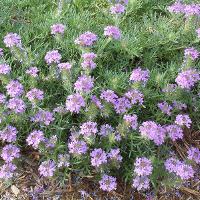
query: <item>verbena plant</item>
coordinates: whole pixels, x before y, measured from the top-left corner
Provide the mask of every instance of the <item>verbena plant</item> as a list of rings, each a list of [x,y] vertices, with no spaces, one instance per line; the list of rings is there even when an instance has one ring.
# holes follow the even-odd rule
[[[6,52],[0,51],[1,59],[0,69],[1,87],[0,101],[1,105],[1,129],[0,136],[2,143],[0,177],[7,180],[11,180],[18,165],[23,162],[22,150],[31,149],[39,152],[41,158],[38,170],[41,177],[50,178],[66,179],[73,172],[82,177],[92,174],[99,183],[102,190],[110,192],[117,189],[117,178],[132,184],[133,188],[142,191],[159,188],[160,184],[170,185],[173,178],[173,186],[179,185],[193,178],[200,160],[200,150],[191,146],[188,150],[188,159],[183,161],[176,157],[173,151],[173,142],[184,139],[184,130],[193,128],[195,130],[199,128],[199,85],[200,75],[198,69],[198,61],[199,53],[195,46],[199,45],[200,32],[198,28],[200,8],[198,4],[176,3],[166,8],[172,1],[161,1],[160,6],[154,1],[133,0],[129,2],[125,0],[120,1],[82,1],[77,0],[67,2],[61,1],[57,4],[34,2],[39,5],[30,16],[26,9],[32,12],[31,1],[18,2],[17,6],[24,9],[24,15],[17,14],[17,24],[9,23],[2,35]],[[3,6],[9,11],[10,1],[6,1]],[[11,33],[13,27],[21,33]],[[6,14],[3,19],[10,22]],[[20,20],[27,25],[20,25]]]

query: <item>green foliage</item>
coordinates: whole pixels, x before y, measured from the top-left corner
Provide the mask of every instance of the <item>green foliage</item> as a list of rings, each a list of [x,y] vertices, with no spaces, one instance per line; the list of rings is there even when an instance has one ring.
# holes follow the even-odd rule
[[[72,93],[74,88],[70,85],[63,86],[62,80],[45,80],[49,72],[48,67],[44,61],[44,57],[47,51],[57,48],[63,57],[62,62],[73,62],[72,85],[75,81],[80,74],[80,61],[81,52],[74,43],[74,39],[83,32],[91,31],[97,34],[99,38],[97,43],[92,50],[98,52],[97,67],[92,73],[95,78],[95,87],[91,93],[98,96],[103,89],[112,89],[121,97],[131,87],[129,79],[132,70],[138,66],[142,66],[150,71],[151,77],[143,91],[144,97],[144,106],[140,108],[136,106],[129,114],[138,114],[139,123],[148,120],[154,120],[162,125],[169,124],[174,122],[174,117],[179,111],[173,111],[173,116],[166,116],[158,110],[157,103],[164,101],[171,103],[175,100],[187,104],[190,115],[193,121],[194,130],[200,128],[199,122],[200,114],[200,100],[193,101],[199,91],[199,86],[190,92],[179,90],[172,95],[163,93],[162,90],[168,84],[173,83],[182,65],[184,48],[195,45],[197,49],[200,47],[195,35],[196,25],[192,24],[188,27],[182,16],[169,14],[165,7],[173,1],[169,0],[130,0],[127,11],[118,22],[108,13],[109,5],[107,1],[95,0],[75,0],[70,3],[65,3],[63,10],[59,17],[57,13],[57,1],[53,0],[4,0],[0,2],[0,46],[4,47],[2,40],[5,35],[9,32],[17,32],[22,38],[23,44],[29,56],[27,63],[21,63],[12,57],[8,49],[5,49],[5,55],[7,62],[12,68],[13,78],[19,78],[27,91],[35,84],[45,93],[45,98],[39,107],[51,110],[59,105],[64,105],[67,96]],[[49,158],[49,154],[41,150],[44,159],[51,158],[57,160],[57,153],[62,153],[66,151],[66,142],[70,135],[70,130],[73,126],[79,127],[81,123],[91,120],[101,124],[107,123],[115,127],[122,123],[122,116],[117,115],[109,104],[104,103],[105,109],[101,111],[91,103],[87,103],[87,112],[83,111],[80,115],[62,114],[55,114],[55,122],[46,128],[30,122],[29,117],[33,116],[34,112],[29,104],[30,112],[21,119],[14,115],[1,124],[2,128],[7,124],[11,123],[16,126],[20,133],[18,143],[25,148],[24,140],[31,131],[36,128],[44,130],[46,136],[49,137],[56,134],[58,137],[58,143],[53,154]],[[159,148],[152,142],[141,137],[138,131],[124,133],[121,143],[117,143],[113,142],[113,135],[106,141],[97,140],[95,145],[91,145],[91,149],[95,147],[99,147],[103,148],[108,152],[111,148],[120,147],[123,158],[123,162],[120,169],[110,170],[115,176],[120,172],[125,181],[131,182],[133,173],[133,165],[135,158],[144,156],[149,157],[152,161],[154,166],[154,170],[151,181],[155,189],[159,187],[160,179],[168,177],[163,174],[163,161],[168,155],[171,147],[167,142]],[[93,173],[93,169],[91,168],[89,154],[81,158],[72,158],[71,162],[70,171],[78,171],[83,176]],[[110,41],[106,43],[103,33],[103,28],[108,25],[114,25],[119,22],[119,26],[122,31],[122,39],[119,41]],[[50,34],[50,25],[60,22],[66,25],[66,29],[64,37],[60,41],[56,41],[54,37]],[[34,83],[26,76],[24,72],[30,66],[37,66],[41,72],[39,82]],[[5,89],[1,85],[0,91],[5,93]],[[200,67],[200,63],[196,63],[196,68]]]

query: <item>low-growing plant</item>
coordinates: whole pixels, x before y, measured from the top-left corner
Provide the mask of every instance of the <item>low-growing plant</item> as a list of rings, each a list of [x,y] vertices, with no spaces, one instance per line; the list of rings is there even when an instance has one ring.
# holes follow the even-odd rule
[[[60,1],[53,21],[46,36],[38,49],[33,49],[36,39],[23,43],[23,39],[16,33],[7,33],[4,37],[3,42],[6,48],[0,50],[0,68],[1,90],[0,99],[1,125],[0,138],[2,143],[1,156],[0,179],[11,180],[17,168],[23,161],[23,151],[29,150],[38,151],[40,157],[38,171],[42,178],[55,178],[61,181],[66,180],[71,172],[81,177],[92,175],[99,184],[102,190],[110,192],[117,189],[117,180],[119,179],[132,184],[132,188],[142,192],[152,190],[157,191],[162,184],[171,187],[176,187],[193,178],[198,171],[198,165],[200,161],[200,150],[192,145],[188,150],[188,156],[186,160],[182,160],[173,152],[173,144],[184,139],[187,129],[195,130],[199,128],[199,86],[200,75],[198,67],[199,52],[196,48],[200,41],[200,29],[198,29],[200,10],[200,4],[185,4],[177,2],[168,7],[151,13],[147,16],[140,16],[144,7],[152,8],[150,1],[118,0],[97,2],[75,0],[67,2]],[[66,12],[70,13],[65,21]],[[98,26],[92,26],[98,21]]]

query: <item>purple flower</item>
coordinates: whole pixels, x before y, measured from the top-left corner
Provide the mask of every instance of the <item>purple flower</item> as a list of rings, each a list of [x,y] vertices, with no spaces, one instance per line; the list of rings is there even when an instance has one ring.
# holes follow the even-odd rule
[[[146,176],[136,176],[133,180],[132,187],[137,189],[138,191],[145,190],[149,189],[150,187],[150,181],[148,177]]]
[[[185,5],[184,10],[184,12],[187,18],[188,17],[194,15],[200,15],[200,5],[198,4],[188,4],[190,5]]]
[[[147,122],[143,122],[141,126],[140,125],[139,130],[142,136],[146,137],[151,140],[157,145],[160,145],[165,142],[164,141],[166,135],[166,131],[161,125],[157,124],[153,121],[145,121]]]
[[[0,139],[5,142],[15,142],[16,140],[18,131],[17,130],[15,127],[8,125],[4,130],[0,131]]]
[[[69,167],[70,163],[69,161],[70,157],[69,154],[59,154],[58,157],[58,165],[57,163],[58,168],[65,167]]]
[[[181,165],[181,161],[178,160],[172,157],[170,158],[168,158],[165,162],[164,164],[167,171],[169,171],[171,173],[176,173],[177,169],[177,167],[180,163]]]
[[[121,140],[121,136],[118,132],[117,134],[116,132],[115,137],[114,139],[118,142],[122,141]]]
[[[94,85],[94,79],[89,76],[85,75],[81,75],[83,76],[78,77],[78,79],[75,83],[74,85],[75,89],[77,92],[81,92],[85,93],[90,92]]]
[[[17,168],[16,165],[15,165],[11,163],[6,163],[0,167],[0,179],[9,179],[13,177],[14,172]]]
[[[81,64],[82,68],[85,69],[95,69],[96,67],[96,62],[95,64],[93,60],[98,56],[94,53],[92,52],[89,53],[86,53],[82,54],[81,58],[82,57],[83,58],[83,62]]]
[[[179,73],[176,79],[177,80],[175,80],[179,87],[183,88],[184,89],[191,89],[200,79],[200,74],[197,70],[193,69],[190,69],[183,71]]]
[[[88,149],[88,147],[86,143],[86,142],[75,139],[72,140],[68,143],[69,153],[77,155],[87,154],[86,153]]]
[[[45,140],[44,135],[44,133],[42,131],[38,130],[34,130],[34,131],[30,133],[26,140],[27,144],[31,146],[35,149],[38,149],[39,144]]]
[[[76,93],[77,94],[70,95],[67,97],[66,104],[66,109],[70,111],[72,113],[79,113],[81,108],[81,107],[85,107],[86,104],[85,103],[84,99],[80,94]]]
[[[82,34],[75,40],[75,44],[77,44],[84,47],[87,46],[92,46],[97,40],[97,35],[93,34],[95,33],[90,32],[86,32]]]
[[[107,156],[108,156],[108,157],[111,161],[118,162],[122,162],[122,157],[120,153],[120,149],[118,148],[116,149],[111,149]]]
[[[6,163],[12,162],[15,158],[19,158],[20,156],[19,152],[20,152],[19,148],[12,144],[7,144],[9,145],[4,146],[1,153],[1,156]]]
[[[197,37],[200,38],[200,29],[199,27],[196,31],[197,33]]]
[[[111,6],[110,10],[111,14],[121,14],[125,12],[125,8],[124,5],[120,4],[116,4],[113,6]]]
[[[61,24],[55,24],[51,26],[51,34],[53,35],[60,34],[64,34],[65,29],[65,25]]]
[[[6,101],[6,96],[4,94],[0,93],[0,104],[4,104]]]
[[[15,80],[11,80],[6,87],[7,91],[8,94],[12,97],[21,96],[24,91],[23,88],[23,86],[19,81]]]
[[[54,114],[55,113],[65,114],[67,112],[65,107],[63,106],[59,106],[53,109]]]
[[[43,123],[48,126],[50,123],[54,121],[54,118],[52,113],[48,111],[41,110],[37,112],[33,118],[32,116],[32,121],[35,122]]]
[[[54,50],[47,52],[45,56],[45,60],[48,65],[54,64],[58,64],[60,61],[62,57],[61,56],[58,51],[59,50]]]
[[[178,101],[174,101],[173,103],[173,107],[174,107],[179,110],[186,110],[187,109],[187,105],[183,103]]]
[[[91,162],[92,166],[96,167],[100,167],[102,165],[107,163],[107,156],[105,152],[106,151],[104,151],[100,148],[96,149],[94,149],[90,154],[91,158]]]
[[[38,74],[39,71],[37,67],[30,67],[27,71],[26,69],[26,74],[27,74],[35,78],[36,76],[37,78]]]
[[[166,102],[165,101],[161,103],[156,104],[159,106],[157,107],[161,109],[159,110],[163,111],[161,112],[170,116],[171,114],[171,110],[172,112],[173,107]]]
[[[172,140],[172,141],[176,141],[176,140],[184,138],[183,137],[183,132],[182,128],[177,125],[168,125],[166,128],[166,130],[169,136]]]
[[[80,126],[80,134],[81,134],[86,137],[88,137],[96,135],[96,133],[98,132],[97,125],[97,124],[98,123],[89,121],[84,123]]]
[[[181,126],[187,126],[185,127],[190,128],[192,123],[191,119],[190,119],[189,115],[185,114],[180,114],[176,116],[176,118],[175,123]]]
[[[117,189],[117,185],[116,178],[111,176],[105,175],[103,175],[102,179],[99,181],[100,187],[103,191],[111,192],[112,191]]]
[[[169,84],[164,88],[163,88],[162,92],[166,93],[170,93],[176,91],[177,87],[177,85],[175,84]]]
[[[119,114],[127,112],[127,110],[131,108],[131,106],[132,106],[130,101],[126,97],[122,97],[117,99],[116,100],[114,103],[114,108],[116,112],[117,113]]]
[[[181,163],[180,165],[180,162],[177,166],[177,169],[176,174],[183,180],[187,180],[194,177],[194,171],[192,167],[193,166],[191,166],[187,164]]]
[[[104,36],[112,38],[116,40],[119,40],[121,37],[121,32],[119,28],[115,26],[108,26],[104,28]]]
[[[136,82],[140,82],[145,84],[148,80],[150,76],[149,73],[150,73],[149,70],[143,70],[139,67],[135,69],[134,69],[131,74],[130,79],[131,81]]]
[[[4,44],[7,45],[5,46],[10,48],[12,47],[16,47],[14,46],[19,47],[21,46],[21,37],[15,33],[8,33],[4,38]]]
[[[100,96],[100,98],[104,100],[109,103],[110,102],[111,103],[115,103],[115,102],[118,97],[114,92],[115,91],[109,90],[106,90],[102,91],[102,92]]]
[[[56,165],[54,161],[50,160],[46,161],[45,161],[41,163],[38,169],[41,176],[47,177],[51,177],[53,176],[55,171],[56,171]]]
[[[140,157],[142,158],[137,158],[134,164],[135,167],[134,172],[139,176],[148,176],[152,174],[152,171],[153,169],[151,161],[145,157]]]
[[[46,149],[47,148],[54,148],[57,142],[57,137],[58,136],[54,135],[49,138],[51,139],[45,138],[45,140],[44,141]]]
[[[124,115],[123,119],[124,119],[128,127],[133,128],[131,129],[136,130],[138,125],[137,120],[137,115],[133,114],[134,115]]]
[[[190,160],[192,160],[198,164],[200,164],[200,150],[199,149],[194,147],[190,147],[187,152],[188,156],[186,157]]]
[[[91,98],[92,103],[94,103],[99,109],[103,109],[103,106],[100,100],[94,95],[92,95]]]
[[[10,74],[11,68],[9,65],[5,64],[0,64],[0,75],[6,75]]]
[[[133,105],[139,103],[139,104],[143,104],[144,95],[138,90],[134,89],[131,90],[126,93],[125,92],[125,96],[131,100],[131,102]]]
[[[165,168],[171,173],[175,173],[178,177],[179,175],[182,180],[187,180],[193,177],[194,175],[194,171],[192,167],[192,166],[189,165],[182,162],[178,160],[173,158],[170,158],[165,161]]]
[[[9,100],[7,106],[9,109],[16,113],[16,114],[25,112],[26,108],[26,105],[23,100],[17,97],[14,98],[10,99]]]
[[[196,60],[199,56],[199,52],[193,47],[185,49],[184,54],[184,55],[186,59],[189,58],[193,60]]]
[[[4,53],[3,54],[3,50],[4,49],[0,48],[0,57],[3,57]]]
[[[176,2],[170,6],[168,8],[169,12],[174,13],[183,13],[185,8],[185,5],[178,1]]]
[[[35,101],[38,101],[43,100],[44,96],[44,95],[43,91],[40,90],[36,88],[31,89],[29,92],[27,92],[26,96],[29,100],[30,101],[33,103],[35,103]]]
[[[108,124],[103,124],[105,125],[101,125],[100,130],[101,131],[97,134],[104,137],[105,137],[113,133],[114,131],[113,127]]]
[[[62,63],[58,64],[58,69],[59,67],[60,72],[65,72],[63,71],[69,72],[72,67],[72,65],[70,63],[66,62],[67,63]]]

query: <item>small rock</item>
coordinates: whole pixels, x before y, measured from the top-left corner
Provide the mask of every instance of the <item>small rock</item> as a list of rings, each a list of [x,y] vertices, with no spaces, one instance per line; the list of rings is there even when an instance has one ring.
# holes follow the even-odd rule
[[[20,192],[20,190],[14,185],[12,185],[11,188],[12,191],[15,196],[17,196]]]

